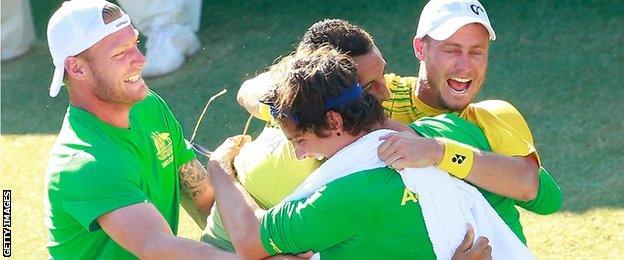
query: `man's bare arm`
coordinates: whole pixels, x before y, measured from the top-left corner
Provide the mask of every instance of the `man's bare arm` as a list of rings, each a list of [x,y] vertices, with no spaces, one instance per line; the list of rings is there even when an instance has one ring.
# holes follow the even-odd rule
[[[531,156],[522,157],[518,156],[510,157],[482,151],[475,151],[473,165],[465,180],[479,187],[500,195],[522,201],[527,201],[536,197],[539,185],[538,177],[539,167],[535,159]],[[390,166],[400,170],[406,167],[424,167],[439,164],[444,154],[444,143],[435,139],[419,137],[415,132],[401,132],[388,135],[382,138],[386,141],[378,148],[379,157]]]
[[[506,156],[484,151],[476,151],[472,169],[465,180],[477,186],[503,196],[515,199],[521,201],[529,201],[535,198],[539,189],[539,166],[536,160],[532,155],[526,156]]]
[[[121,208],[100,216],[97,220],[102,229],[117,243],[140,259],[237,259],[236,255],[232,253],[223,251],[204,243],[174,236],[166,221],[155,207],[149,203],[141,203]]]
[[[206,225],[206,219],[214,203],[214,191],[210,182],[207,176],[207,172],[198,160],[195,159],[181,166],[179,170],[181,197],[181,204],[202,230]]]
[[[237,96],[237,100],[240,105],[244,108],[251,114],[256,117],[262,119],[262,116],[260,112],[260,105],[261,107],[260,99],[263,97],[274,87],[273,82],[267,71],[253,78],[245,81],[241,86],[238,92]]]
[[[219,202],[217,205],[222,221],[235,248],[238,255],[245,259],[260,259],[269,256],[262,244],[260,236],[260,225],[264,212],[253,200],[240,184],[234,183],[221,168],[218,162],[210,161],[207,166],[210,172],[211,179],[215,184],[216,195]]]
[[[242,186],[234,181],[234,176],[226,174],[233,171],[231,162],[241,146],[245,141],[244,136],[237,136],[229,138],[220,146],[215,151],[211,157],[207,167],[211,181],[214,184],[216,197],[219,202],[217,205],[222,221],[235,248],[238,255],[245,259],[259,259],[269,256],[261,242],[260,233],[260,225],[264,212]]]

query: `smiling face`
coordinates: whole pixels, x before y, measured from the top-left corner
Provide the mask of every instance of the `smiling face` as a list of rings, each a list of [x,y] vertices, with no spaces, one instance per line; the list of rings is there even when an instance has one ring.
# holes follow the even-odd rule
[[[295,125],[291,122],[282,122],[281,125],[286,137],[291,143],[295,149],[295,152],[297,159],[301,160],[305,158],[329,158],[338,151],[341,147],[336,140],[338,137],[330,133],[327,137],[320,137],[309,131],[305,132],[297,130]]]
[[[389,92],[385,85],[384,73],[386,65],[386,62],[377,47],[373,44],[371,49],[367,54],[352,57],[356,64],[359,81],[365,91],[375,96],[379,101],[387,100],[389,97]]]
[[[107,36],[79,55],[86,61],[87,65],[89,86],[92,94],[100,100],[107,103],[116,104],[132,105],[141,100],[147,95],[148,89],[144,81],[140,76],[141,71],[147,60],[137,47],[138,35],[131,25],[118,31]]]
[[[427,86],[420,88],[418,94],[422,101],[435,108],[457,111],[462,110],[473,100],[479,91],[485,79],[487,67],[489,45],[489,35],[487,31],[482,25],[473,23],[465,25],[444,41],[438,41],[431,39],[424,41],[415,38],[414,45],[417,57],[424,62],[426,70],[426,82]]]

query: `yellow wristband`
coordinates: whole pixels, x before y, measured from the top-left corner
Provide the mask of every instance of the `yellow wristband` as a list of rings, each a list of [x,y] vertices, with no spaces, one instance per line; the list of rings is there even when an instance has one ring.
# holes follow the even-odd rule
[[[445,146],[444,154],[443,158],[438,165],[439,168],[457,177],[458,178],[463,179],[469,174],[473,164],[474,157],[473,148],[469,146],[465,145],[446,139],[439,139],[444,142]]]

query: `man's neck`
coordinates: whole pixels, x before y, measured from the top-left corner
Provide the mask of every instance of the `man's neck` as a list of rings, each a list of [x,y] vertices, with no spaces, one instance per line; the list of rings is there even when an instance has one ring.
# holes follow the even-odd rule
[[[415,93],[417,98],[425,104],[433,108],[438,109],[443,109],[436,106],[435,102],[433,102],[434,98],[433,97],[433,92],[426,78],[421,78],[419,77],[417,82],[416,84]]]
[[[120,128],[128,129],[130,127],[129,122],[129,113],[131,106],[127,104],[119,104],[106,102],[96,98],[90,99],[78,99],[70,97],[70,101],[72,105],[85,110],[93,114],[101,120],[113,126]]]
[[[420,62],[419,70],[415,88],[414,90],[416,98],[422,103],[434,109],[439,110],[447,110],[443,107],[437,101],[435,96],[436,94],[434,89],[430,85],[427,79],[427,70],[424,62]]]
[[[371,126],[370,130],[365,131],[361,131],[361,132],[354,136],[352,136],[352,139],[348,141],[348,143],[347,144],[343,146],[343,148],[354,142],[355,142],[364,136],[370,133],[378,130],[387,128],[387,124],[389,123],[388,119],[389,118],[385,119],[383,123],[382,122],[376,123]]]

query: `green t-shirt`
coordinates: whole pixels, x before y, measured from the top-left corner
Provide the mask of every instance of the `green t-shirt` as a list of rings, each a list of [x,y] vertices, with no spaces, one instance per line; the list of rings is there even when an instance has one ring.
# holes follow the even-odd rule
[[[174,234],[177,233],[179,212],[179,183],[178,168],[196,156],[184,138],[181,127],[163,100],[151,91],[146,98],[133,106],[130,112],[130,129],[118,128],[105,123],[89,112],[73,106],[68,108],[60,133],[53,147],[46,174],[47,203],[45,205],[45,223],[48,229],[49,238],[47,247],[51,256],[58,259],[131,259],[136,258],[112,240],[99,226],[97,218],[111,211],[138,203],[147,202],[153,204],[167,221]]]
[[[355,173],[331,182],[306,199],[280,204],[266,212],[260,227],[261,239],[265,249],[271,254],[286,253],[299,253],[311,250],[319,252],[322,259],[436,259],[426,228],[417,196],[406,189],[400,176],[396,171],[385,167]]]

